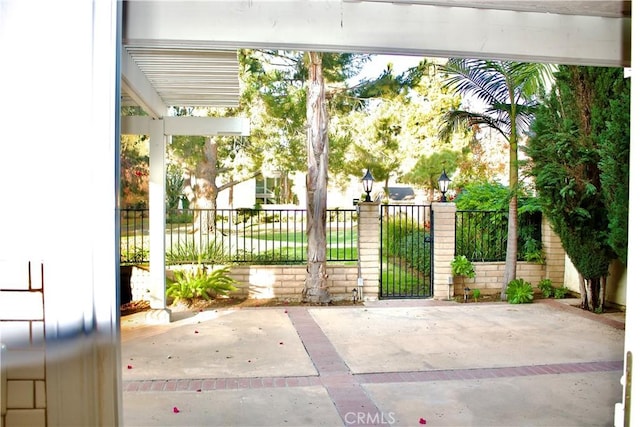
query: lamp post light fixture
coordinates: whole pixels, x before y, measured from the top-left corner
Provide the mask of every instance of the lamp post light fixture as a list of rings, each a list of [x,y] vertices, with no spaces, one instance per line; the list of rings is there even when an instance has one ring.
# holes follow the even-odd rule
[[[367,169],[365,174],[363,178],[362,177],[363,188],[366,194],[366,196],[364,202],[372,202],[370,195],[371,192],[374,179],[369,169]]]
[[[468,301],[470,289],[469,287],[465,287],[464,290],[464,302],[467,303]]]
[[[353,300],[353,304],[356,304],[356,302],[358,298],[358,290],[357,288],[353,288],[352,292]]]
[[[449,184],[451,181],[446,174],[445,170],[443,168],[443,171],[439,178],[438,177],[439,191],[442,193],[441,202],[446,202],[446,193],[448,190]]]

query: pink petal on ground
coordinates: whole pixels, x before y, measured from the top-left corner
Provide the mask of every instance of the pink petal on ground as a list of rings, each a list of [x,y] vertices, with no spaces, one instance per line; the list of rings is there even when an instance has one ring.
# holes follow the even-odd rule
[[[174,405],[173,410],[174,413],[178,413],[181,411],[176,407]]]
[[[127,369],[131,369],[134,367],[131,365],[127,365]]]
[[[424,418],[420,418],[419,421],[419,423],[424,425],[428,423],[427,422]]]

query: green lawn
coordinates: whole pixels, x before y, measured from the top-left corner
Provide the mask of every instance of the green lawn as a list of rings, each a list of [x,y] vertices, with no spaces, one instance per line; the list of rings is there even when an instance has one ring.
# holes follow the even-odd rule
[[[384,267],[381,273],[381,285],[382,296],[391,296],[401,294],[415,296],[425,296],[429,294],[428,283],[428,279],[415,274],[409,269],[403,269],[398,265],[391,263],[383,262]]]
[[[306,243],[307,241],[306,233],[302,231],[294,232],[277,232],[259,231],[261,232],[248,233],[244,234],[246,235],[263,240],[270,241],[279,241],[285,243]],[[349,230],[333,231],[327,231],[327,244],[350,243],[354,245],[357,243],[357,232]]]

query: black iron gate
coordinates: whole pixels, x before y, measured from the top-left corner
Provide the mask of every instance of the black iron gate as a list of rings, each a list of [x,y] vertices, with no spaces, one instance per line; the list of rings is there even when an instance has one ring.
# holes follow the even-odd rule
[[[381,214],[380,281],[380,288],[379,295],[381,299],[402,298],[427,298],[432,296],[433,270],[432,243],[433,217],[430,205],[381,205]]]

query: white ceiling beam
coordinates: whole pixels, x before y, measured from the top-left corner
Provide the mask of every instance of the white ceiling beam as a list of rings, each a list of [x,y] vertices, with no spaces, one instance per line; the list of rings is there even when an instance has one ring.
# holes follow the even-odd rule
[[[302,50],[316,50],[449,57],[469,57],[586,65],[630,66],[630,18],[586,16],[421,4],[401,4],[374,2],[345,2],[338,0],[310,1],[280,0],[222,1],[164,1],[126,1],[125,43],[152,45],[157,44],[183,43],[217,48],[262,47]]]
[[[161,120],[163,127],[164,135],[214,136],[250,136],[250,123],[247,118],[235,117],[171,117],[167,116]],[[151,127],[155,119],[147,116],[122,116],[120,125],[121,129],[121,134],[142,135],[149,135],[151,131]]]
[[[148,116],[120,116],[120,133],[123,135],[150,135],[153,118]]]
[[[168,108],[147,78],[133,60],[126,49],[122,49],[121,62],[121,76],[122,90],[131,98],[150,116],[154,118],[159,118],[164,116],[167,112]]]
[[[250,132],[250,126],[248,118],[232,117],[164,117],[164,129],[165,135],[188,135],[211,136],[219,135],[228,136],[249,136]]]

